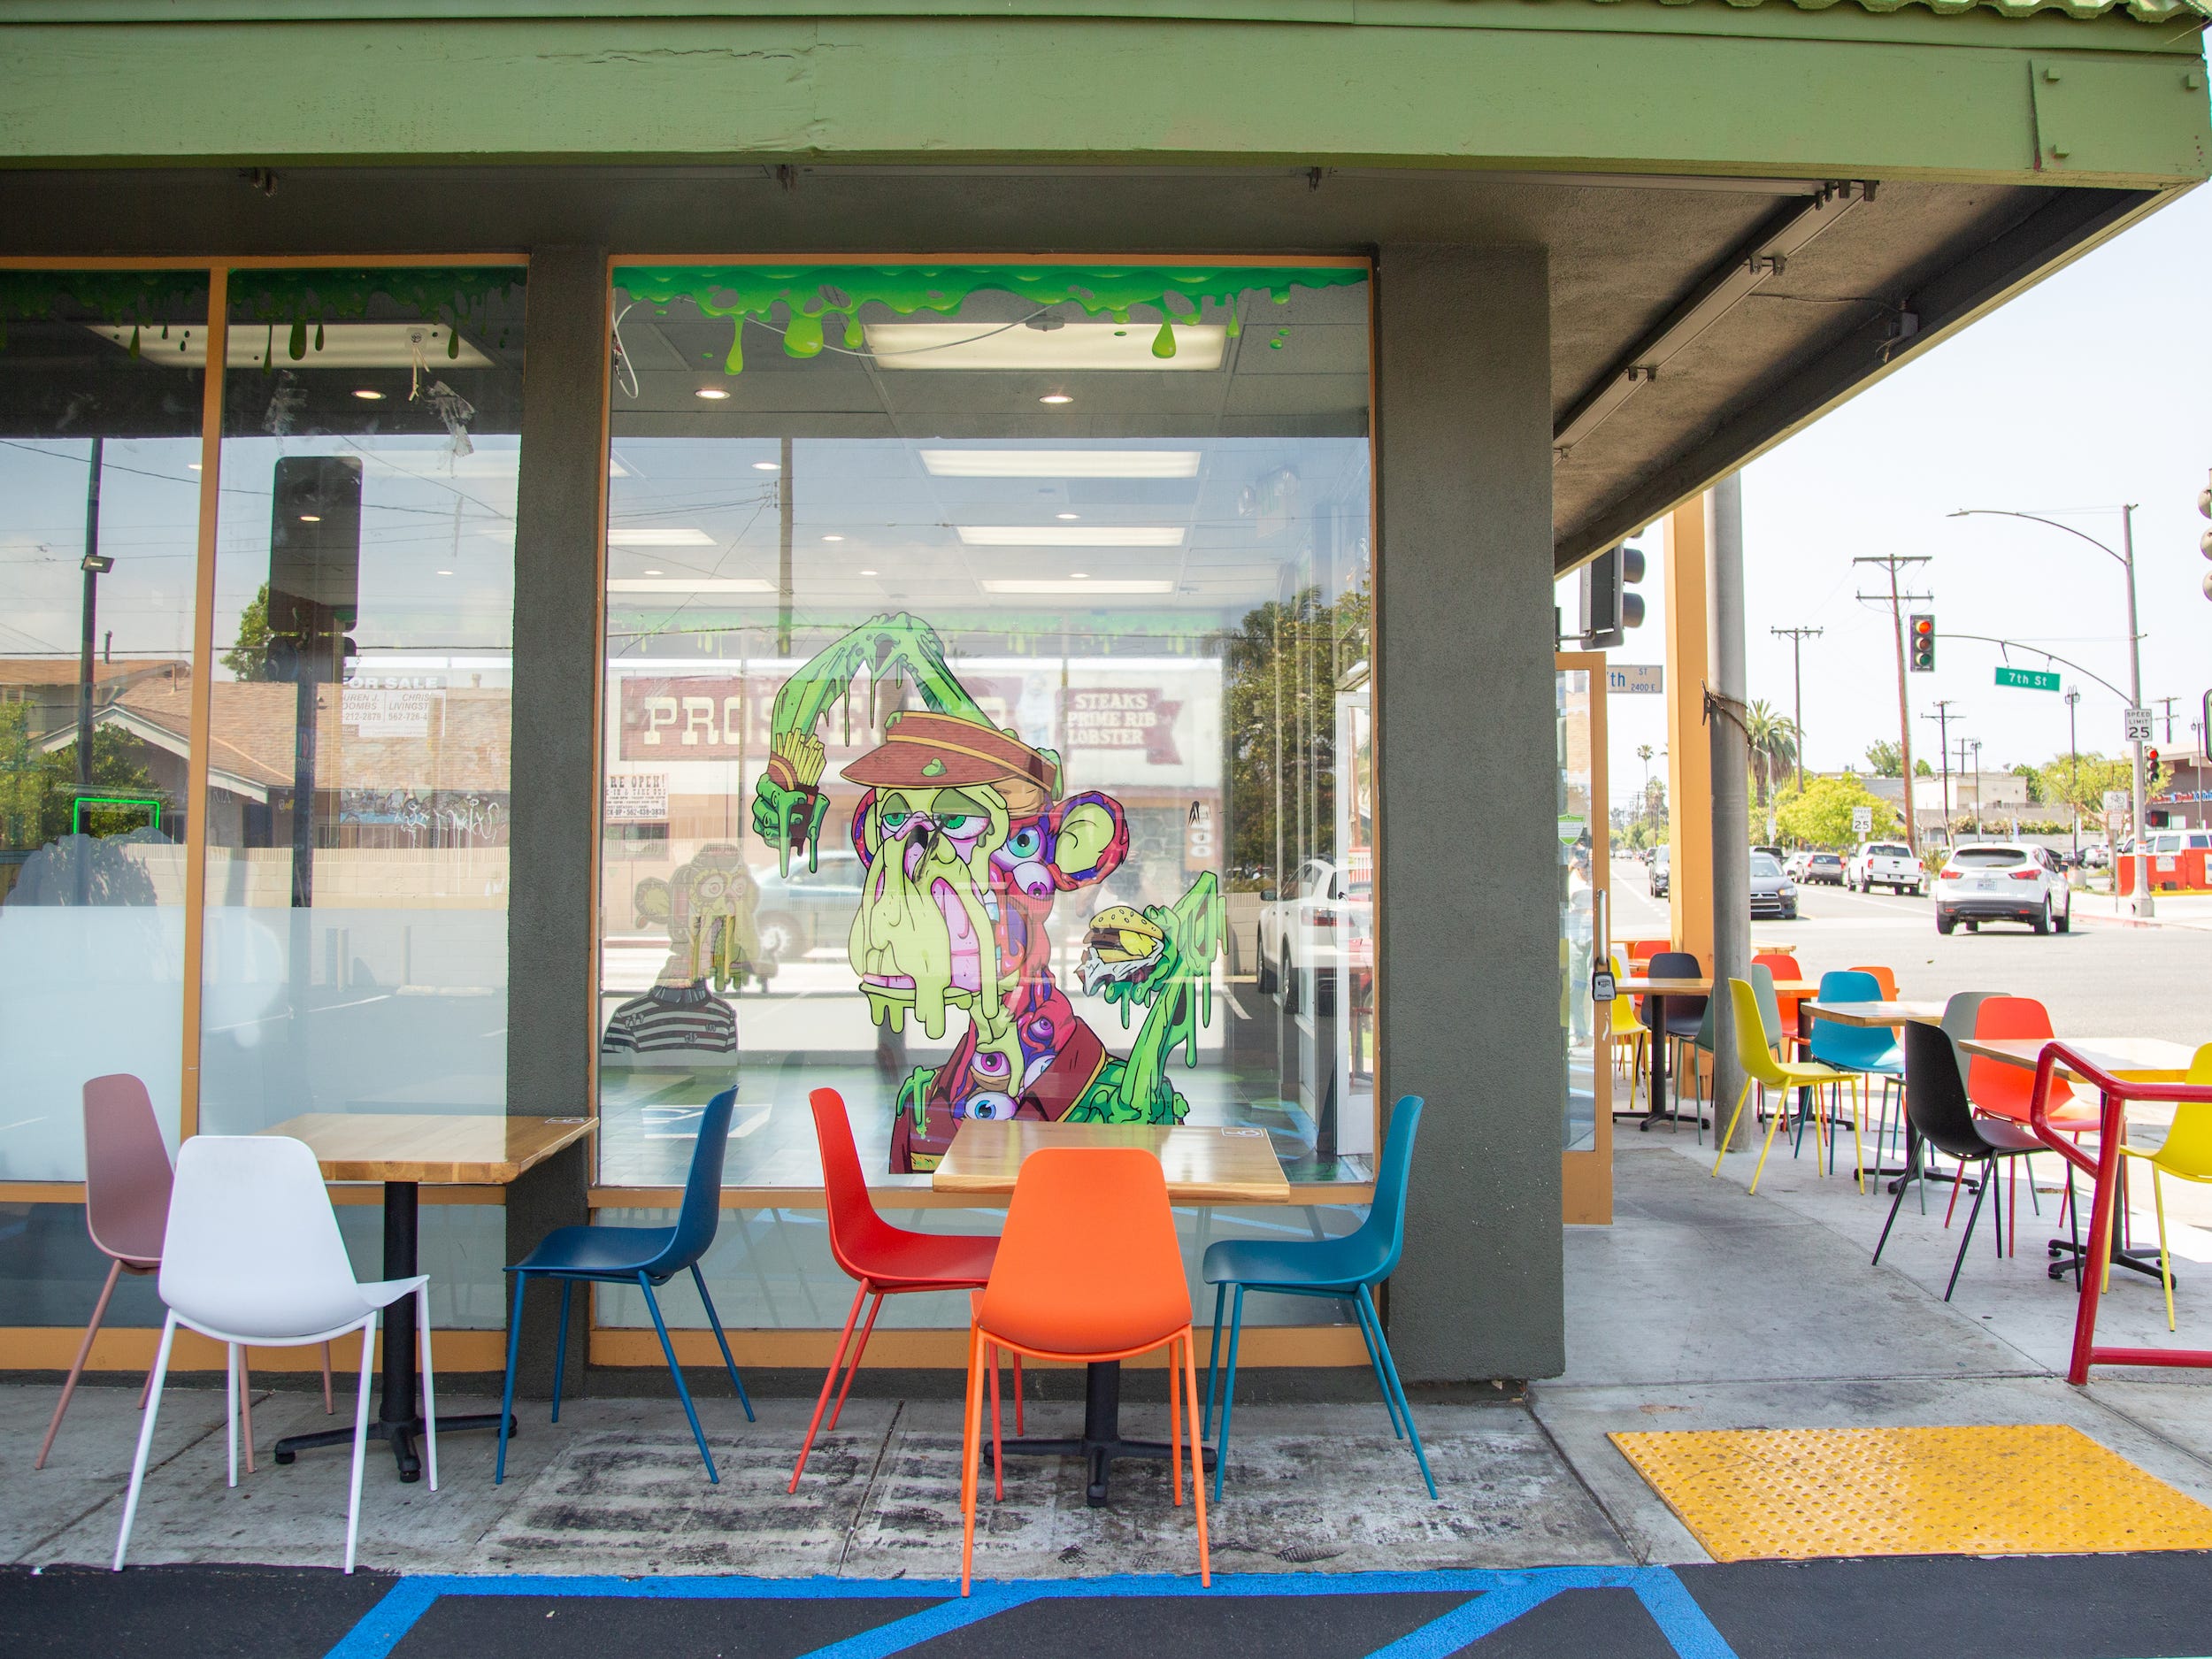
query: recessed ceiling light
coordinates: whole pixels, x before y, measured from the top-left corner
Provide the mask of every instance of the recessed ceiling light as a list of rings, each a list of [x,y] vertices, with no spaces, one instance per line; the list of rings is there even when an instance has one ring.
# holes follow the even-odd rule
[[[776,472],[780,470],[780,463],[772,461],[758,461],[751,464],[753,470],[758,470],[767,472]]]
[[[1046,330],[973,322],[889,322],[864,324],[866,347],[879,369],[1026,372],[1072,371],[1200,372],[1218,369],[1225,357],[1226,328],[1220,324],[1174,324],[1175,355],[1164,358],[1153,355],[1157,325],[1119,327],[1110,324],[1076,323]]]
[[[454,572],[449,569],[441,569],[436,572],[436,574],[442,577],[449,577],[452,576]]]
[[[1064,393],[1052,393],[1041,396],[1039,400],[1042,403],[1049,405],[1060,405],[1070,404],[1074,401],[1071,396]]]
[[[709,401],[726,401],[731,395],[726,388],[712,387],[705,387],[695,389],[695,398]]]
[[[383,391],[368,388],[355,388],[351,396],[365,401],[381,401],[387,396]]]
[[[1173,591],[1174,582],[1165,580],[1071,580],[1023,579],[986,580],[979,584],[987,593],[1012,595],[1165,594]]]
[[[649,577],[657,577],[664,574],[664,571],[657,569],[649,569],[642,573]]]
[[[629,526],[611,528],[608,533],[609,544],[638,547],[713,546],[713,538],[703,530],[694,526]]]
[[[863,569],[858,573],[863,576],[873,577],[879,573],[875,569]]]
[[[1082,572],[1071,572],[1070,575],[1070,580],[1081,581],[1089,580],[1089,573]]]
[[[918,451],[926,471],[933,476],[954,477],[1135,478],[1187,478],[1197,475],[1200,451],[1100,449],[935,449]]]
[[[280,361],[277,366],[304,371],[374,368],[409,369],[426,361],[442,365],[442,371],[494,368],[494,361],[464,334],[451,357],[452,338],[446,326],[410,322],[333,322],[321,325],[322,343],[298,362]],[[262,327],[235,326],[228,332],[226,360],[230,368],[261,368],[270,341]],[[189,369],[204,368],[207,360],[204,334],[187,334],[173,350],[166,347],[157,356],[163,365]],[[127,347],[135,325],[127,323],[88,325],[90,331]]]
[[[1064,521],[1074,521],[1079,519],[1079,515],[1073,512],[1062,512],[1055,516],[1059,519]]]
[[[203,469],[203,464],[198,462],[187,463],[189,470],[198,471]]]
[[[302,523],[313,524],[321,522],[320,515],[310,514],[301,514],[298,521]]]
[[[956,532],[963,544],[972,546],[1162,547],[1183,546],[1186,531],[1181,526],[959,526]]]
[[[841,534],[829,534],[823,536],[822,540],[826,542],[841,542],[846,539]]]
[[[687,578],[649,579],[612,579],[607,584],[610,593],[696,594],[762,594],[774,591],[772,584],[761,578]]]

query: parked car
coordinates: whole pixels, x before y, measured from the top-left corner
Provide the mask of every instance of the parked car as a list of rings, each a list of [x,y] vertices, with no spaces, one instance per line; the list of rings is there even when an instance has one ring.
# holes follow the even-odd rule
[[[1798,914],[1798,887],[1785,873],[1780,864],[1765,850],[1755,849],[1750,856],[1750,914],[1754,917],[1769,917],[1794,921]]]
[[[1903,842],[1875,841],[1862,844],[1847,861],[1846,885],[1854,890],[1870,892],[1877,886],[1886,887],[1895,893],[1919,895],[1925,888],[1925,870],[1920,859]]]
[[[1793,880],[1801,880],[1806,863],[1810,856],[1809,851],[1799,850],[1787,854],[1782,860],[1783,872]]]
[[[1663,846],[1654,849],[1647,868],[1650,897],[1658,898],[1670,896],[1671,849]]]
[[[1934,887],[1938,933],[1949,935],[1960,921],[1975,933],[1984,920],[2007,920],[2025,923],[2038,934],[2070,931],[2070,889],[2052,853],[2041,847],[2016,843],[1987,842],[1954,849],[1939,870]]]
[[[1805,864],[1799,879],[1806,885],[1817,884],[1843,886],[1846,879],[1846,864],[1843,856],[1832,851],[1815,851],[1805,855]]]
[[[1778,846],[1758,844],[1752,847],[1750,850],[1756,854],[1765,854],[1773,859],[1778,865],[1782,864],[1786,857],[1785,850]]]
[[[1372,938],[1372,889],[1369,882],[1354,880],[1330,860],[1308,859],[1294,872],[1286,889],[1263,888],[1257,920],[1258,989],[1263,995],[1279,995],[1286,1011],[1302,1012],[1310,973],[1311,1013],[1323,1018],[1333,1015],[1338,970],[1347,957]]]
[[[2108,867],[2111,862],[2112,856],[2110,848],[2102,842],[2093,842],[2085,846],[2081,852],[2081,862],[2085,868],[2101,869]]]

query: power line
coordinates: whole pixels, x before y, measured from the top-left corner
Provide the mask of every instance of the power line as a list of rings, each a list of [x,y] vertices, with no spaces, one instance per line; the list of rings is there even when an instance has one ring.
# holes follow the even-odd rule
[[[1793,656],[1794,749],[1796,757],[1797,787],[1801,797],[1804,792],[1804,734],[1801,709],[1801,645],[1804,639],[1821,637],[1825,630],[1818,627],[1799,626],[1790,628],[1770,627],[1770,633],[1776,637],[1787,637],[1792,640]]]

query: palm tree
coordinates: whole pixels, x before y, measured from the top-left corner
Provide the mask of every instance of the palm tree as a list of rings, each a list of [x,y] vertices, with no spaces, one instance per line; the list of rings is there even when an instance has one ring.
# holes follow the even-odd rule
[[[1788,771],[1795,763],[1798,740],[1794,722],[1776,711],[1762,699],[1750,704],[1747,713],[1746,729],[1757,782],[1757,806],[1765,808],[1776,774]]]

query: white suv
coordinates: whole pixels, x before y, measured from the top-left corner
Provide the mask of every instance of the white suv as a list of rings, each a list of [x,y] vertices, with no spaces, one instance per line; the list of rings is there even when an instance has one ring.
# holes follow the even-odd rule
[[[1856,891],[1870,892],[1877,886],[1889,887],[1894,893],[1918,895],[1923,892],[1926,874],[1920,860],[1903,842],[1870,842],[1862,844],[1847,862],[1847,886]]]
[[[1971,933],[1987,919],[2026,922],[2038,934],[2070,931],[2070,888],[2052,855],[2040,847],[2010,843],[1980,843],[1957,848],[1948,854],[1935,880],[1934,897],[1938,932],[1948,935],[1961,920]]]

